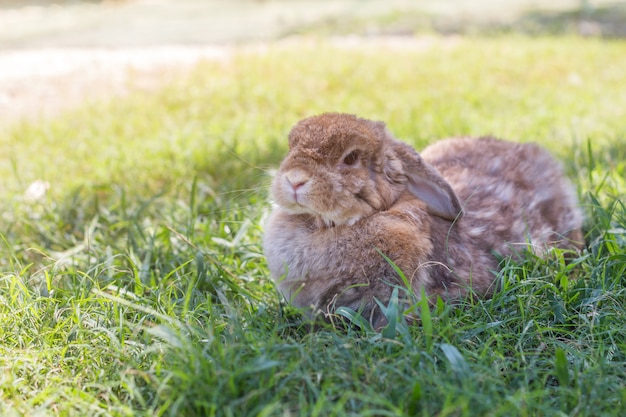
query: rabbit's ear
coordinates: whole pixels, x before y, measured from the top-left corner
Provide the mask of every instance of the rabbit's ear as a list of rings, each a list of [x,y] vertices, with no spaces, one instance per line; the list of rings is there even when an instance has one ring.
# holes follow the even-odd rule
[[[403,173],[407,180],[407,188],[413,195],[426,203],[430,213],[444,219],[452,221],[462,214],[462,207],[457,196],[451,187],[438,172],[434,167],[425,162],[417,152],[409,145],[395,140],[393,146],[397,158],[402,162],[403,168]]]

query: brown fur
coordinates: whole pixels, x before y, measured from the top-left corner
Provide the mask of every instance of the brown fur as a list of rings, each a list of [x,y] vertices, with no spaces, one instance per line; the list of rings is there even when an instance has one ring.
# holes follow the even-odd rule
[[[581,215],[572,186],[564,176],[558,163],[544,150],[533,144],[517,144],[489,138],[458,138],[442,141],[428,147],[420,155],[409,146],[393,138],[383,124],[344,114],[329,113],[305,119],[295,126],[289,136],[289,152],[272,184],[272,193],[278,205],[266,225],[264,248],[271,274],[281,292],[295,305],[328,312],[339,306],[361,309],[376,327],[385,321],[374,300],[388,302],[394,285],[402,284],[394,269],[379,253],[385,254],[405,273],[417,295],[423,287],[428,294],[438,294],[447,299],[463,296],[470,291],[485,296],[491,294],[498,267],[498,256],[513,256],[529,247],[540,255],[552,246],[577,249],[582,245]]]

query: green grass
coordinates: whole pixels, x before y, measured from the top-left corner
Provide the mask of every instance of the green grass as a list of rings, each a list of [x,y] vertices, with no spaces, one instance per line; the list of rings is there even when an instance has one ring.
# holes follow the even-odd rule
[[[245,50],[227,62],[203,63],[191,77],[161,91],[87,106],[49,121],[20,124],[0,133],[0,225],[0,415],[374,416],[389,415],[486,416],[617,416],[626,414],[626,129],[626,43],[574,38],[506,38],[428,38],[402,50],[373,43],[362,49],[339,47],[323,41],[270,46],[265,53]],[[286,149],[286,132],[300,117],[328,110],[349,112],[386,121],[395,135],[419,147],[444,136],[492,134],[518,141],[539,141],[561,158],[577,186],[586,212],[587,249],[569,265],[560,253],[505,266],[499,277],[504,288],[493,298],[423,309],[423,324],[407,325],[400,317],[380,334],[355,325],[316,328],[281,300],[270,281],[260,247],[263,220],[270,210],[266,191],[271,172]],[[50,182],[49,194],[37,201],[24,198],[24,190],[37,179]]]

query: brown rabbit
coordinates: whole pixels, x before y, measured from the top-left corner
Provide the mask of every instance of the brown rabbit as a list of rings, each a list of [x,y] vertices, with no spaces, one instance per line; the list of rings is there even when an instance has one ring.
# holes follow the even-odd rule
[[[265,226],[264,247],[271,275],[283,295],[296,306],[326,313],[341,305],[358,310],[377,328],[387,322],[374,299],[388,303],[394,285],[403,285],[399,276],[383,254],[402,270],[416,294],[440,295],[445,299],[459,298],[470,292],[488,297],[493,291],[500,258],[514,255],[530,248],[539,254],[553,247],[579,249],[583,241],[581,229],[582,217],[572,185],[564,176],[560,165],[546,151],[534,144],[517,144],[489,138],[457,138],[442,141],[428,147],[420,155],[410,146],[395,139],[381,123],[346,114],[328,113],[301,120],[289,133],[289,151],[272,183],[272,194],[278,205]]]

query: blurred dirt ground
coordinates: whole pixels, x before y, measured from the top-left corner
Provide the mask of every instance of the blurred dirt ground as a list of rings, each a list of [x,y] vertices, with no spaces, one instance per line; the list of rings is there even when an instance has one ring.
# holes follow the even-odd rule
[[[531,0],[372,0],[109,0],[102,1],[57,0],[0,0],[0,127],[23,118],[47,117],[69,107],[78,106],[85,100],[124,94],[135,89],[152,89],[187,72],[201,59],[227,59],[236,45],[270,41],[301,35],[355,34],[366,37],[399,36],[419,42],[415,34],[421,31],[449,34],[462,33],[475,22],[496,31],[511,27],[531,32],[537,27],[547,33],[563,31],[576,24],[575,30],[585,35],[621,36],[620,27],[626,32],[626,7],[624,3],[604,0],[555,0],[549,3]]]
[[[194,66],[198,61],[208,59],[225,59],[229,54],[230,49],[226,47],[196,46],[150,46],[141,48],[119,48],[115,49],[95,48],[52,48],[0,51],[0,125],[5,125],[22,118],[36,118],[53,116],[61,110],[79,105],[87,99],[94,100],[125,94],[134,90],[149,90],[157,88],[167,82],[182,76]]]

